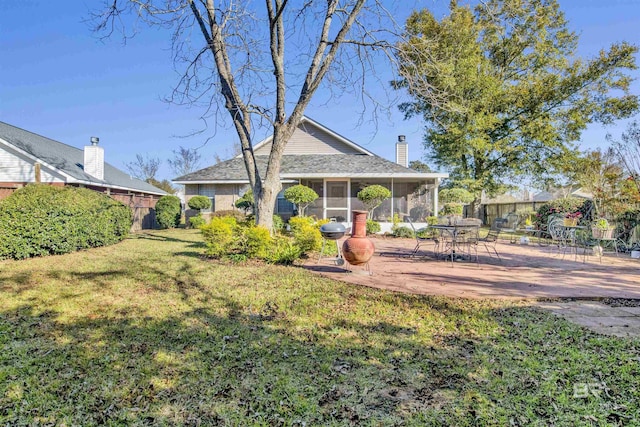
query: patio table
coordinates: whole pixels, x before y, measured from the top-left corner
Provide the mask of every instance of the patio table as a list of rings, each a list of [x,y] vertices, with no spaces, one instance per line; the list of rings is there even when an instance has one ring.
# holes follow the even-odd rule
[[[448,245],[442,250],[441,254],[446,255],[446,258],[451,258],[452,264],[456,260],[464,259],[456,249],[461,249],[461,245],[465,242],[461,240],[470,233],[477,239],[479,227],[479,225],[461,224],[453,224],[451,225],[433,225],[432,228],[440,231],[440,235]],[[447,233],[450,239],[447,239]]]

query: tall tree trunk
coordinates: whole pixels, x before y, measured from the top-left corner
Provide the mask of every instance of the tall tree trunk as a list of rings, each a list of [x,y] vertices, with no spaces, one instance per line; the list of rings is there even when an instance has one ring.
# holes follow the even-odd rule
[[[476,195],[475,199],[471,202],[470,207],[471,214],[473,218],[476,218],[481,219],[484,221],[486,219],[482,217],[481,206],[481,196]]]

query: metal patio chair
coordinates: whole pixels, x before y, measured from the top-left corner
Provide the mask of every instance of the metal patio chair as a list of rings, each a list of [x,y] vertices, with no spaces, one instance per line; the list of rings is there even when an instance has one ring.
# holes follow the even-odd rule
[[[422,244],[429,242],[434,242],[435,246],[439,245],[435,238],[427,237],[421,237],[421,233],[427,230],[430,227],[426,227],[416,230],[415,226],[408,215],[406,218],[409,223],[412,230],[414,234],[416,241],[416,245],[409,257],[414,257],[418,252]],[[436,249],[434,246],[434,256],[436,253]]]

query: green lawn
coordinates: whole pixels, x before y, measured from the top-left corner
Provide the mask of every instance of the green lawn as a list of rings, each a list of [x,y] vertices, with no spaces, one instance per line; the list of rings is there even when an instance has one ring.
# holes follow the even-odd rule
[[[197,231],[177,230],[136,235],[117,245],[68,255],[13,262],[0,262],[0,425],[262,425],[266,426],[359,425],[507,426],[512,425],[638,425],[640,421],[640,342],[601,336],[540,311],[510,303],[402,295],[343,284],[321,278],[296,267],[224,264],[202,259],[203,246]]]

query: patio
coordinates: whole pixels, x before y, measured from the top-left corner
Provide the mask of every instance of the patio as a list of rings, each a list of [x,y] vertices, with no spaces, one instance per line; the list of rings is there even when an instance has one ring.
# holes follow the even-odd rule
[[[550,253],[549,247],[540,247],[536,245],[522,245],[501,241],[496,245],[502,259],[502,263],[495,258],[490,258],[483,248],[479,248],[479,264],[472,262],[456,262],[454,266],[449,262],[431,259],[432,245],[423,245],[418,257],[412,258],[408,257],[415,245],[415,239],[380,238],[372,238],[377,251],[369,262],[373,275],[360,274],[361,267],[354,267],[355,273],[347,273],[328,259],[324,259],[317,265],[315,259],[308,259],[305,268],[336,280],[377,288],[409,293],[471,298],[510,298],[514,299],[579,298],[585,299],[610,298],[640,299],[640,260],[630,258],[629,254],[604,254],[601,263],[597,256],[588,256],[585,263],[580,253],[576,262],[573,254],[563,257]]]

